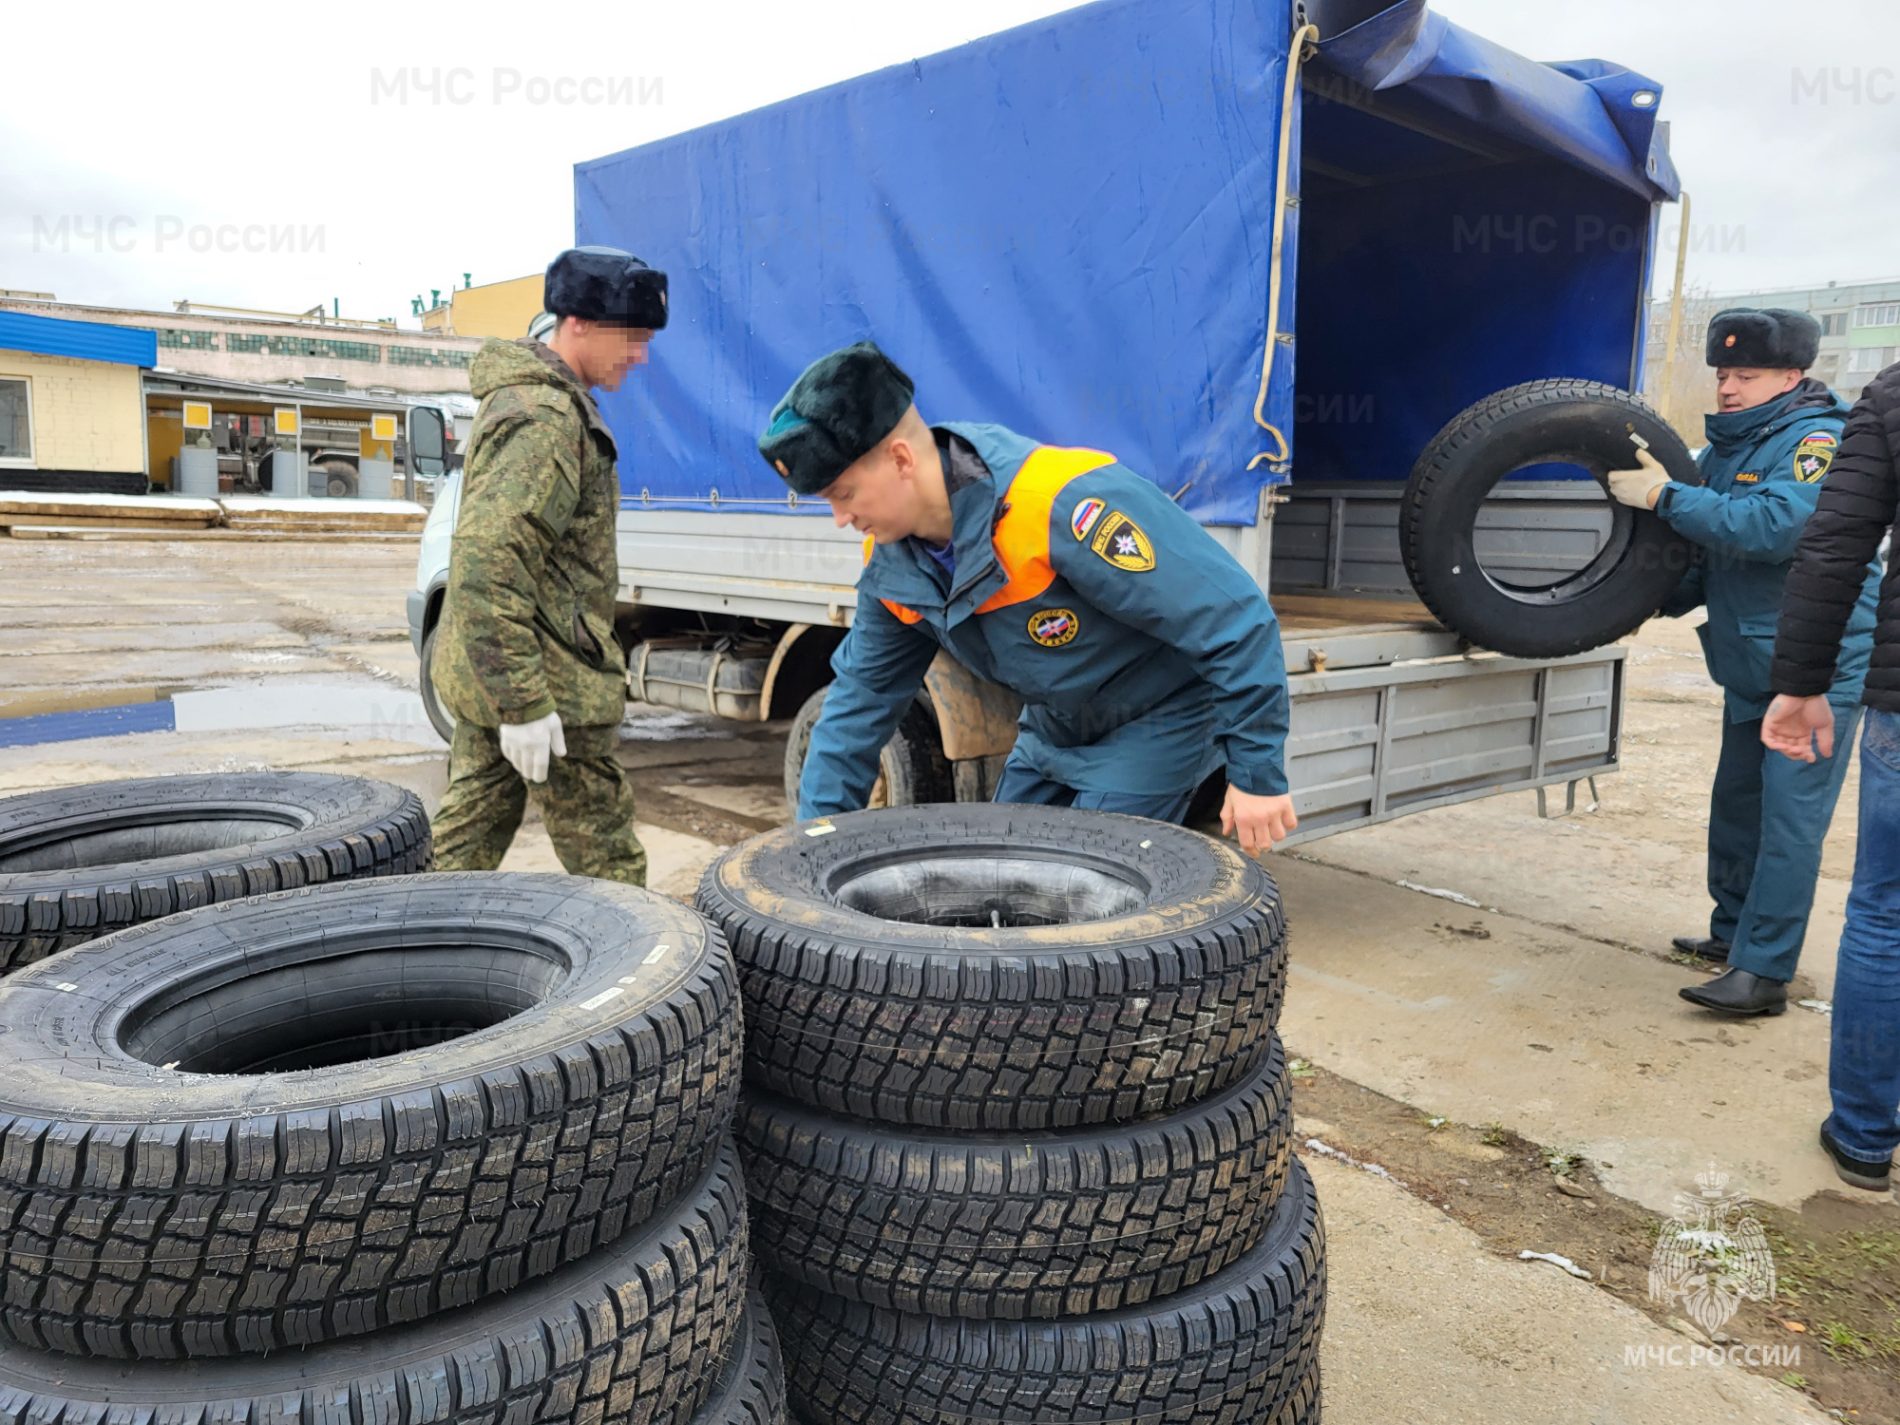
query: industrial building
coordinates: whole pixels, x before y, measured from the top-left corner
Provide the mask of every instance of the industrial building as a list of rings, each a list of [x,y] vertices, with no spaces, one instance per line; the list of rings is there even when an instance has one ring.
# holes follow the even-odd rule
[[[465,434],[475,404],[466,391],[466,349],[479,343],[423,346],[413,333],[384,332],[350,357],[366,362],[400,351],[432,351],[455,359],[433,369],[398,360],[402,371],[435,371],[406,391],[384,384],[354,388],[345,376],[319,374],[308,367],[337,360],[342,339],[276,331],[268,337],[276,351],[251,350],[245,331],[198,322],[154,328],[131,322],[132,312],[39,302],[0,305],[0,489],[37,492],[142,495],[152,491],[211,495],[253,491],[375,498],[403,492],[396,481],[408,411],[417,404],[441,408],[454,432]],[[232,365],[277,379],[245,380],[218,373]],[[110,316],[98,321],[50,314],[48,307]]]

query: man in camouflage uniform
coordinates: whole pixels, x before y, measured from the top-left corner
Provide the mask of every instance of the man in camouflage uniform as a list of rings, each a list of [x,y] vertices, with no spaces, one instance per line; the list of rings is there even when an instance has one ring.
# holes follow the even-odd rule
[[[619,494],[615,445],[588,391],[617,389],[629,368],[646,362],[649,340],[666,322],[666,276],[618,249],[588,247],[563,252],[548,269],[544,301],[557,323],[547,342],[488,340],[470,365],[471,389],[481,402],[471,434],[433,673],[441,702],[457,719],[450,755],[450,781],[432,827],[438,870],[494,869],[502,859],[524,815],[529,783],[546,783],[541,806],[556,853],[569,873],[645,885],[646,855],[634,831],[634,804],[615,752],[626,697],[624,656],[613,635],[618,581],[615,524]]]

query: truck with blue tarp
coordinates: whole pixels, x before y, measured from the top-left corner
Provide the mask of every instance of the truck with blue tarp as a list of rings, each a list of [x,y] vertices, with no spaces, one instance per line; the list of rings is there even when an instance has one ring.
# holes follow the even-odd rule
[[[623,246],[670,275],[671,317],[648,366],[600,404],[620,448],[622,623],[635,699],[747,719],[793,718],[787,777],[792,780],[852,614],[861,543],[818,501],[791,496],[754,445],[775,400],[813,356],[868,336],[911,373],[926,419],[993,421],[1047,442],[1103,449],[1153,481],[1212,532],[1268,590],[1281,621],[1293,698],[1288,764],[1305,837],[1505,789],[1574,784],[1618,766],[1627,626],[1589,630],[1592,602],[1625,585],[1653,530],[1606,500],[1597,479],[1615,452],[1568,436],[1583,401],[1617,441],[1646,428],[1635,398],[1658,208],[1678,194],[1653,80],[1605,60],[1534,63],[1451,23],[1419,1],[1103,0],[663,140],[576,165],[576,243]],[[1015,734],[1015,699],[941,658],[884,756],[881,800],[985,797]],[[1506,448],[1471,502],[1467,554],[1447,566],[1504,612],[1494,637],[1451,626],[1420,573],[1447,542],[1407,510],[1421,464]],[[433,621],[426,555],[416,636]],[[1517,625],[1565,630],[1514,648]],[[1490,438],[1503,419],[1521,438]]]

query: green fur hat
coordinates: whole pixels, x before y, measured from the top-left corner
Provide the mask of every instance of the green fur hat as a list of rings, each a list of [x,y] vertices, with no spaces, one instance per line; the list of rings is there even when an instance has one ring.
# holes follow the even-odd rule
[[[770,422],[757,441],[760,452],[792,490],[801,495],[816,495],[835,482],[845,469],[890,435],[912,403],[915,388],[910,378],[872,342],[866,340],[822,356],[805,369],[773,411]]]

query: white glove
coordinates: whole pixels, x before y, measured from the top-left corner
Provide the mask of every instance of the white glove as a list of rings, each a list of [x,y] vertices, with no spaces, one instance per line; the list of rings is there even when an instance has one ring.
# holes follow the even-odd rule
[[[1610,493],[1616,501],[1635,508],[1653,510],[1659,499],[1661,489],[1670,483],[1670,478],[1662,465],[1649,451],[1639,449],[1636,453],[1638,468],[1608,471],[1607,476]]]
[[[560,717],[556,712],[523,724],[503,724],[499,729],[499,740],[503,756],[527,782],[538,784],[545,782],[550,764],[550,755],[564,758],[567,754]]]

